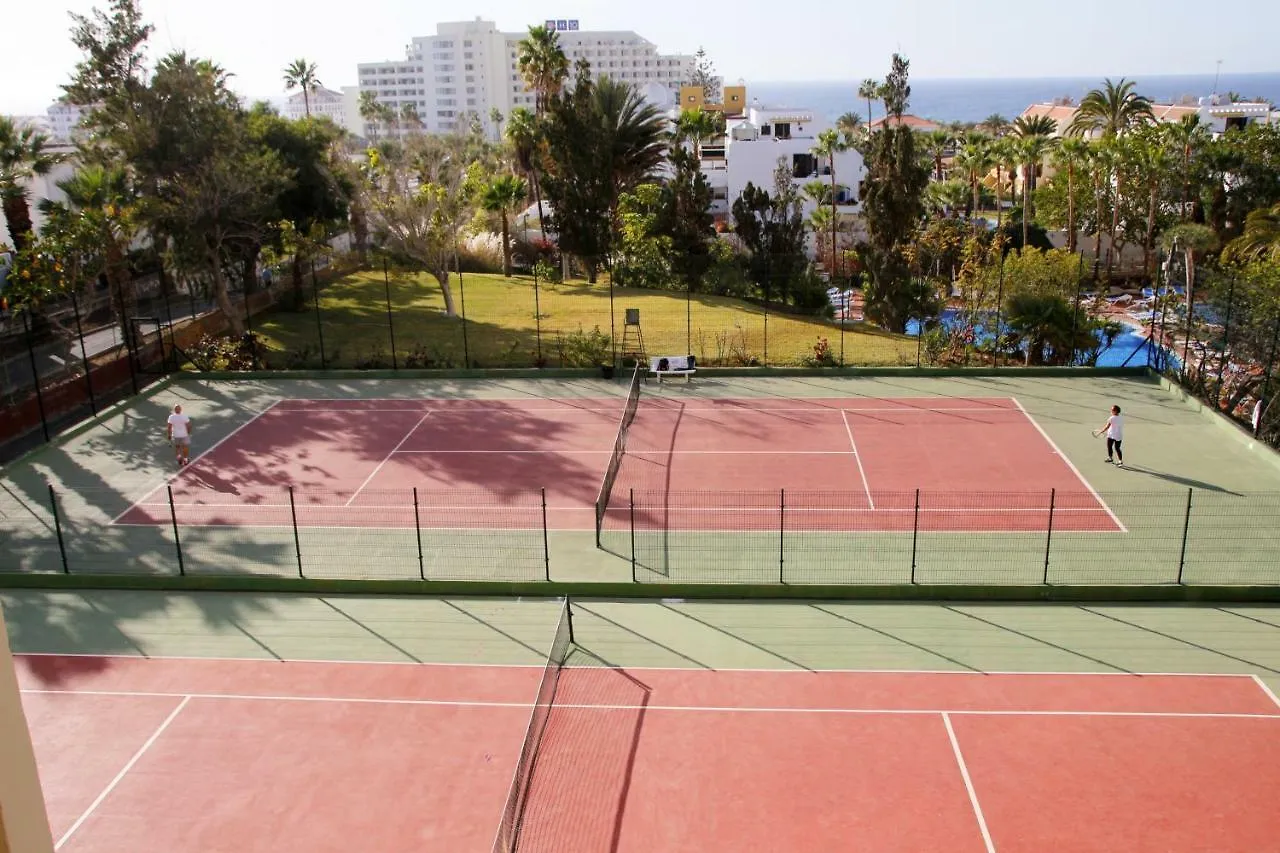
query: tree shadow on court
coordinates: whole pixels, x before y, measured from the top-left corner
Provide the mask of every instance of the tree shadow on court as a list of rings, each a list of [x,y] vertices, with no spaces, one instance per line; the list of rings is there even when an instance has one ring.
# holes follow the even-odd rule
[[[641,679],[584,649],[576,648],[562,671],[533,768],[520,833],[521,849],[559,849],[567,845],[584,850],[617,851],[620,846],[633,774],[652,691]]]

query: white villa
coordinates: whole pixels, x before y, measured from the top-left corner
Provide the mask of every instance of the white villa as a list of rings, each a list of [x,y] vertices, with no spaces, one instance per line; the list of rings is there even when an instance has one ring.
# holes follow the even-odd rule
[[[326,116],[339,126],[346,126],[346,107],[344,95],[326,88],[321,87],[308,92],[310,112],[312,116]],[[308,100],[304,98],[303,93],[299,91],[289,96],[285,102],[282,112],[283,116],[291,120],[297,120],[306,117]]]
[[[1195,99],[1188,98],[1177,104],[1153,104],[1152,108],[1157,122],[1178,123],[1186,116],[1196,115],[1213,135],[1220,135],[1232,129],[1240,129],[1251,123],[1271,123],[1280,119],[1280,113],[1273,113],[1270,104],[1251,102],[1232,102],[1219,94]],[[1057,122],[1056,136],[1063,136],[1076,115],[1077,105],[1065,99],[1059,101],[1029,105],[1021,115],[1025,117],[1046,116]]]

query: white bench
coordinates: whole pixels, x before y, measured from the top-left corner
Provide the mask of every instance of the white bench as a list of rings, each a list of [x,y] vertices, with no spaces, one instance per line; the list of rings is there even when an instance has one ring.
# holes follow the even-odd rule
[[[664,376],[684,376],[687,382],[696,371],[696,367],[689,364],[691,358],[687,356],[668,356],[664,357],[650,357],[649,374],[656,375],[660,383]],[[667,363],[665,370],[660,368],[661,363],[664,359]]]

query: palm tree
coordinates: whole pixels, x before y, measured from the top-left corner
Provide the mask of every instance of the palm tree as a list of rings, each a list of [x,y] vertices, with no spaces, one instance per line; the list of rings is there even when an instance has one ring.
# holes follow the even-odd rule
[[[1190,191],[1190,177],[1191,161],[1196,149],[1209,139],[1207,128],[1202,124],[1198,114],[1183,116],[1180,122],[1163,124],[1162,129],[1170,143],[1181,153],[1183,178],[1182,197],[1182,219],[1187,222],[1191,216]]]
[[[406,102],[401,105],[399,116],[401,125],[421,129],[423,124],[419,115],[416,105],[411,102]]]
[[[538,170],[538,156],[541,144],[541,131],[537,119],[533,113],[524,107],[516,107],[509,113],[506,130],[506,135],[512,146],[518,170],[529,178],[532,184],[539,217],[539,229],[543,242],[546,243],[546,232],[540,190],[540,180]]]
[[[977,216],[980,205],[980,180],[991,169],[992,161],[988,140],[984,135],[975,133],[968,136],[954,158],[954,165],[964,172],[972,196],[970,209],[968,214],[975,233],[977,228]]]
[[[1019,137],[1036,136],[1052,137],[1057,131],[1057,122],[1049,116],[1019,116],[1012,125],[1014,135]]]
[[[484,186],[480,199],[481,205],[486,211],[499,214],[501,218],[504,272],[504,276],[511,277],[511,244],[509,232],[509,215],[526,201],[528,186],[524,179],[512,174],[504,174],[495,178]]]
[[[608,147],[602,154],[607,157],[611,183],[610,209],[612,222],[616,228],[618,200],[622,193],[627,192],[650,177],[665,158],[668,135],[666,130],[667,120],[657,107],[644,99],[630,83],[605,76],[599,80],[593,90],[595,110],[601,121]]]
[[[689,140],[693,142],[695,159],[700,160],[703,140],[715,134],[723,125],[723,118],[717,119],[716,115],[699,109],[700,110],[683,110],[677,119],[675,133],[676,140]]]
[[[1153,258],[1154,241],[1160,190],[1173,162],[1158,133],[1147,131],[1125,137],[1127,157],[1134,170],[1135,181],[1145,186],[1147,194],[1147,220],[1143,243],[1144,263],[1144,272],[1154,276]]]
[[[813,154],[827,159],[830,164],[831,189],[830,208],[831,246],[833,265],[838,254],[837,245],[837,229],[839,220],[837,208],[837,190],[836,155],[848,150],[850,146],[850,140],[834,129],[823,130],[819,135],[817,143],[811,150]],[[833,276],[836,271],[832,270]]]
[[[933,159],[934,175],[934,180],[939,182],[944,179],[942,166],[943,156],[953,143],[952,133],[944,129],[938,129],[927,134],[924,139],[925,147]]]
[[[388,106],[380,103],[377,99],[377,95],[375,91],[366,90],[359,93],[359,115],[372,127],[371,136],[376,138],[383,124],[390,125],[396,118],[394,111]]]
[[[1151,99],[1135,93],[1135,82],[1122,78],[1115,84],[1109,78],[1104,81],[1104,88],[1091,90],[1081,102],[1067,131],[1071,135],[1082,135],[1092,132],[1099,132],[1104,137],[1110,138],[1120,135],[1132,127],[1155,122]]]
[[[872,101],[880,97],[882,86],[880,82],[872,78],[867,78],[861,84],[858,91],[858,97],[867,100],[868,111],[867,128],[870,132],[873,121],[872,112]]]
[[[90,235],[94,243],[97,267],[106,277],[113,304],[118,296],[118,309],[125,313],[134,301],[127,252],[138,230],[136,198],[129,187],[128,174],[123,166],[116,164],[89,163],[79,167],[69,178],[58,182],[58,187],[66,196],[66,202],[41,201],[40,208],[52,222],[58,222],[81,234]]]
[[[540,117],[545,109],[548,99],[560,92],[569,73],[569,63],[560,45],[557,32],[544,26],[531,26],[527,37],[521,40],[518,46],[517,69],[527,88],[535,93],[535,115]]]
[[[1018,165],[1017,141],[1008,137],[1001,137],[992,144],[992,157],[996,173],[997,215],[997,228],[1002,224],[1002,201],[1000,192],[1002,184],[1002,172],[1009,177],[1010,189],[1010,200],[1012,204],[1015,199],[1016,191],[1016,173]]]
[[[504,115],[496,106],[490,108],[489,115],[490,122],[494,125],[495,131],[495,141],[500,141],[502,137],[502,125],[506,120]]]
[[[1280,261],[1280,203],[1271,207],[1255,210],[1248,214],[1242,234],[1225,247],[1222,258],[1227,261],[1243,261],[1267,258],[1273,260]]]
[[[305,115],[310,118],[309,94],[322,85],[317,75],[318,67],[316,63],[309,63],[305,58],[300,58],[293,61],[284,71],[284,82],[287,91],[300,87],[304,97]]]
[[[1054,163],[1057,170],[1065,171],[1067,180],[1067,215],[1068,251],[1075,253],[1078,239],[1076,222],[1075,199],[1075,175],[1077,167],[1089,157],[1090,150],[1085,140],[1075,137],[1068,137],[1061,140],[1055,153]]]
[[[983,131],[996,138],[1003,136],[1008,130],[1010,126],[1010,122],[999,113],[995,113],[990,115],[976,126],[978,129]]]
[[[1034,185],[1036,173],[1045,156],[1052,150],[1054,142],[1052,137],[1036,134],[1018,137],[1016,143],[1018,154],[1023,166],[1022,219],[1022,244],[1025,250],[1028,242],[1030,217],[1032,213],[1031,195]]]
[[[847,137],[852,138],[862,126],[862,121],[860,116],[854,112],[846,112],[836,120],[836,129]]]
[[[19,128],[12,118],[0,115],[0,200],[14,250],[21,251],[29,244],[33,228],[28,197],[27,182],[37,176],[47,175],[64,157],[48,151],[50,140],[48,136],[30,127]]]

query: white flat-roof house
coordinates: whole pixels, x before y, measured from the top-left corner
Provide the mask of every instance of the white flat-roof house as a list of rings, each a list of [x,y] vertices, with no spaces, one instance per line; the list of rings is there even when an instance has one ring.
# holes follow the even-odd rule
[[[346,106],[344,94],[321,87],[308,93],[310,113],[313,117],[326,116],[339,126],[346,126]],[[288,96],[281,114],[291,120],[298,120],[307,116],[308,99],[300,91]]]
[[[1196,99],[1187,99],[1177,104],[1152,104],[1152,110],[1157,122],[1177,123],[1187,116],[1198,115],[1201,122],[1212,134],[1219,135],[1233,129],[1242,128],[1251,123],[1270,123],[1274,121],[1271,105],[1258,102],[1231,102],[1225,96],[1213,95]],[[1056,122],[1055,136],[1064,136],[1077,111],[1077,105],[1070,102],[1037,103],[1028,106],[1021,115],[1026,117],[1047,116]]]
[[[837,211],[842,219],[851,219],[859,213],[859,191],[866,172],[861,154],[851,148],[835,155],[833,164],[830,159],[813,154],[820,134],[834,125],[813,109],[762,105],[756,102],[746,107],[745,86],[724,86],[724,104],[703,104],[697,87],[684,87],[681,91],[681,104],[685,109],[696,108],[726,112],[724,135],[704,141],[701,150],[701,168],[711,187],[713,196],[712,213],[717,221],[729,222],[733,203],[750,183],[773,193],[774,172],[780,162],[787,168],[797,189],[813,181],[830,183],[834,164],[837,192]],[[816,207],[817,202],[804,195],[802,210],[807,217]]]
[[[488,115],[493,107],[505,115],[517,105],[533,109],[534,95],[525,86],[517,68],[518,45],[527,32],[499,32],[494,22],[477,18],[473,21],[440,23],[434,36],[416,37],[407,45],[405,59],[358,64],[358,90],[375,92],[379,101],[398,112],[405,104],[414,104],[426,132],[450,132],[469,114],[476,114],[489,134],[497,132]],[[587,59],[595,73],[632,83],[643,91],[650,83],[674,91],[691,75],[695,62],[693,56],[660,54],[654,44],[630,31],[592,31],[580,29],[578,20],[537,21],[554,29],[571,68],[580,59]],[[360,127],[360,135],[369,136],[378,130]]]

